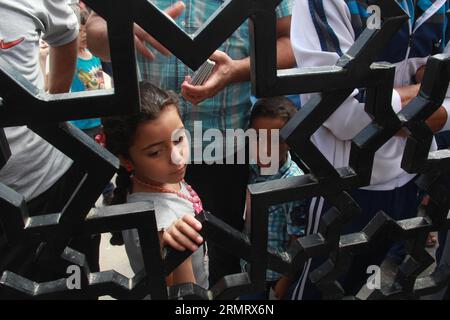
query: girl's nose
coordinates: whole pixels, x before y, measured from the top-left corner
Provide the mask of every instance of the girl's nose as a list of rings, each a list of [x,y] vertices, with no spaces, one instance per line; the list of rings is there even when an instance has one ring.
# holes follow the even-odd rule
[[[181,146],[173,146],[171,153],[171,160],[172,164],[177,165],[182,165],[186,164],[186,159],[185,161],[183,149]]]

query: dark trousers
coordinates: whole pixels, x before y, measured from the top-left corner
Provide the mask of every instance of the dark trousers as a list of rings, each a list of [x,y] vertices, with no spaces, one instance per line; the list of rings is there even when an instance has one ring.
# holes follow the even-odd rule
[[[419,200],[417,194],[418,190],[414,180],[401,187],[393,190],[385,191],[371,191],[359,189],[352,191],[351,195],[361,208],[363,212],[358,216],[353,218],[351,222],[344,228],[342,234],[347,234],[361,231],[379,211],[383,211],[396,220],[401,220],[416,217]],[[355,295],[366,282],[370,275],[366,273],[367,267],[373,265],[380,266],[386,255],[400,263],[405,254],[404,244],[398,243],[394,244],[389,240],[385,240],[370,246],[367,250],[360,254],[355,255],[352,261],[349,271],[339,279],[347,295]],[[291,289],[293,299],[314,300],[321,299],[321,294],[314,284],[312,284],[309,277],[311,272],[325,262],[325,258],[319,257],[308,260],[304,266],[300,277],[295,285]],[[321,205],[312,205],[306,230],[312,224],[316,225],[316,221],[321,218],[322,214],[331,206],[325,201],[321,210],[319,210]],[[315,233],[314,228],[310,228],[311,233]]]
[[[187,183],[191,184],[202,200],[204,209],[222,220],[237,230],[241,231],[243,227],[243,215],[249,170],[248,165],[228,164],[222,164],[190,164],[187,169],[186,178]],[[239,263],[240,259],[234,256],[228,251],[211,242],[208,243],[209,257],[209,282],[211,287],[225,275],[237,273],[241,272]]]
[[[436,134],[435,137],[438,148],[438,150],[449,149],[450,147],[450,131],[445,131]],[[440,231],[438,234],[439,246],[436,252],[436,260],[439,265],[439,263],[442,255],[442,251],[446,242],[447,238],[447,230],[443,231]],[[448,190],[450,187],[450,181],[445,181],[445,183]]]
[[[40,243],[14,244],[7,243],[3,236],[3,231],[0,227],[0,274],[5,270],[11,271],[37,282],[44,282],[58,279],[67,276],[66,270],[54,271],[56,270],[48,270],[36,263],[36,252]],[[69,199],[79,181],[79,176],[74,168],[70,168],[53,186],[42,194],[27,203],[30,216],[61,212],[64,206]],[[85,254],[90,267],[91,272],[99,271],[99,255],[100,235],[94,236],[85,236],[71,239],[69,246],[73,249],[79,251]],[[0,286],[0,299],[5,298],[11,298],[10,294],[6,297],[4,292]]]
[[[443,250],[447,242],[448,230],[440,231],[438,233],[439,248],[436,251],[436,262],[438,266],[441,261]],[[435,136],[438,147],[439,150],[446,149],[450,148],[450,131],[445,131],[437,134]],[[450,288],[448,288],[444,297],[445,300],[450,300]],[[450,182],[447,178],[446,185],[447,189],[450,189]]]

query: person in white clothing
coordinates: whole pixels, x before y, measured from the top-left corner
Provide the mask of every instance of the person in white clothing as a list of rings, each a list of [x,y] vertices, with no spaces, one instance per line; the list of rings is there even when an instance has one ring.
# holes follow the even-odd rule
[[[0,5],[0,59],[8,64],[39,90],[44,90],[44,78],[40,68],[39,57],[39,42],[41,38],[48,43],[51,60],[48,89],[50,93],[63,93],[69,91],[75,69],[77,50],[78,22],[76,17],[66,0],[57,0],[53,1],[41,0],[28,1],[22,0],[1,0]],[[12,153],[6,164],[0,171],[0,182],[24,196],[30,216],[61,211],[75,188],[75,171],[72,167],[72,160],[25,126],[5,128],[6,137]],[[0,276],[5,269],[38,282],[53,280],[66,276],[65,269],[60,272],[45,270],[35,263],[39,243],[16,245],[3,240],[4,226],[0,226]],[[90,258],[90,238],[78,246],[73,242],[70,247],[81,250]],[[0,287],[0,298],[14,298]],[[98,242],[92,249],[96,249],[98,258]]]
[[[291,40],[298,67],[304,67],[334,65],[342,54],[348,50],[365,28],[367,19],[367,8],[374,1],[360,0],[356,1],[342,0],[325,1],[321,0],[297,0],[292,14]],[[396,1],[410,18],[392,40],[378,60],[390,62],[396,66],[395,83],[392,98],[392,108],[397,113],[417,95],[427,59],[431,55],[444,52],[448,40],[445,36],[447,20],[448,1],[400,0]],[[417,188],[414,183],[415,176],[407,173],[400,167],[406,141],[405,136],[399,133],[376,152],[370,185],[352,192],[352,196],[362,208],[362,214],[354,219],[346,226],[345,233],[357,232],[362,230],[380,209],[398,220],[416,216],[418,203]],[[313,142],[336,169],[348,165],[351,141],[372,120],[364,110],[364,89],[355,89],[345,102],[327,119],[312,137]],[[391,244],[386,242],[367,254],[355,257],[348,273],[340,280],[347,294],[356,294],[367,279],[366,267],[375,264],[379,266],[390,247],[389,256],[399,264],[404,256],[404,248],[400,244],[391,249]],[[309,273],[321,264],[319,259],[312,259],[306,263],[299,280],[293,288],[292,299],[320,299],[320,292],[310,283]],[[309,215],[306,234],[318,232],[321,215],[331,206],[322,198],[313,198],[310,203]],[[450,105],[450,98],[447,98],[441,108],[426,121],[434,132],[449,130],[448,112]],[[307,103],[314,94],[301,95],[302,104]]]

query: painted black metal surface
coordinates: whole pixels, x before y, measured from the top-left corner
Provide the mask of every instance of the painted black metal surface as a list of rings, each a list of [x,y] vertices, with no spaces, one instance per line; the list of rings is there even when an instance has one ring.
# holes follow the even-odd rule
[[[434,260],[425,250],[425,238],[430,231],[449,229],[450,196],[444,184],[450,170],[448,150],[429,153],[433,135],[424,121],[442,104],[450,79],[450,56],[439,55],[429,59],[420,94],[396,115],[391,108],[394,66],[373,62],[407,18],[395,3],[389,0],[378,1],[384,15],[381,29],[365,30],[350,49],[334,66],[276,71],[276,48],[275,9],[281,0],[229,0],[193,35],[187,34],[154,5],[146,0],[131,0],[124,6],[122,0],[85,0],[87,4],[107,20],[114,74],[115,92],[96,92],[53,96],[42,93],[32,86],[0,58],[0,127],[27,125],[72,159],[79,174],[79,184],[62,212],[29,217],[23,197],[0,183],[0,219],[7,241],[12,244],[41,241],[40,264],[49,268],[61,265],[79,265],[83,271],[82,289],[69,291],[65,278],[45,283],[36,283],[8,271],[3,272],[0,283],[3,288],[39,299],[82,297],[89,295],[108,295],[121,299],[138,299],[149,295],[154,299],[232,299],[244,294],[259,292],[264,288],[267,268],[295,277],[309,258],[321,256],[329,259],[310,275],[326,299],[341,299],[346,297],[337,279],[347,270],[351,257],[383,238],[406,241],[408,254],[393,283],[378,290],[363,288],[354,299],[371,299],[416,298],[449,285],[450,270],[443,268],[428,277],[417,278]],[[118,160],[74,127],[60,121],[130,113],[140,110],[132,26],[133,22],[138,23],[191,69],[197,69],[248,17],[251,29],[251,75],[253,92],[260,97],[295,93],[322,92],[309,101],[283,129],[281,135],[311,172],[307,175],[249,186],[252,205],[252,232],[249,238],[205,211],[196,218],[204,224],[201,233],[208,242],[213,242],[253,265],[250,271],[226,276],[208,290],[189,284],[166,288],[165,277],[190,255],[169,249],[161,251],[151,204],[132,204],[92,209],[103,188],[118,168]],[[402,165],[406,171],[420,175],[416,183],[431,196],[427,216],[403,221],[392,220],[387,213],[381,212],[359,233],[342,235],[342,227],[361,211],[359,206],[349,195],[350,190],[369,185],[375,152],[402,128],[408,128],[408,138]],[[91,273],[83,255],[68,247],[71,237],[123,230],[138,229],[145,269],[131,280],[114,271]],[[374,120],[353,139],[349,167],[335,169],[311,142],[309,138],[356,88],[366,88],[366,111]],[[285,257],[267,251],[267,208],[274,204],[313,197],[322,196],[334,206],[322,218],[319,233],[302,237],[293,244]],[[0,133],[1,156],[0,166],[9,158],[8,147]]]

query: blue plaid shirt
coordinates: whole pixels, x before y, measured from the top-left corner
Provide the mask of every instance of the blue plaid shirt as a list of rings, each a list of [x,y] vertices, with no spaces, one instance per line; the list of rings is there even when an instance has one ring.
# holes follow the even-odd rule
[[[203,131],[211,128],[218,129],[224,133],[226,129],[243,129],[247,127],[252,104],[250,100],[251,89],[250,82],[244,82],[229,85],[214,97],[207,100],[195,106],[181,98],[180,109],[185,127],[193,135],[194,121],[203,121]],[[150,61],[138,53],[137,61],[142,79],[150,81],[164,89],[180,93],[182,84],[186,75],[193,75],[192,71],[174,56],[167,57],[156,52],[156,60]],[[177,24],[188,33],[192,34],[199,29],[206,20],[219,9],[226,0],[185,0],[186,8],[182,15],[176,19]],[[219,50],[226,52],[231,58],[237,60],[250,56],[249,29],[248,22],[245,22],[230,38],[223,43]],[[277,7],[277,14],[279,18],[291,15],[294,0],[285,0]],[[174,4],[178,0],[152,0],[159,8],[164,9]],[[208,144],[203,143],[203,149]]]
[[[268,249],[274,252],[282,253],[287,251],[291,236],[304,236],[306,201],[293,201],[269,207],[268,226]],[[250,165],[251,169],[249,180],[249,184],[259,183],[303,175],[303,172],[291,158],[290,154],[288,154],[288,159],[275,175],[267,176],[261,176],[258,165]],[[271,270],[267,270],[266,281],[277,281],[282,275]],[[248,219],[244,231],[247,235],[249,232]],[[242,260],[241,263],[245,271],[246,266],[246,262]]]

